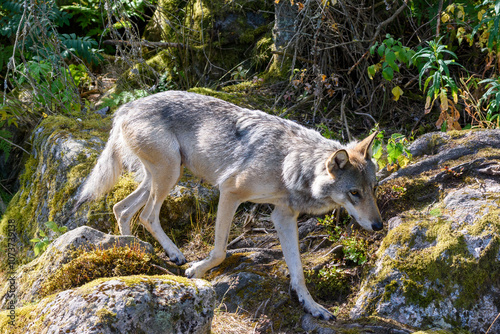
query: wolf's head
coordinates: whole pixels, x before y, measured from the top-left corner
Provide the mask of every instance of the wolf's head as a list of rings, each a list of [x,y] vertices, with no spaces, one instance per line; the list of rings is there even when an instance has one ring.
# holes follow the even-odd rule
[[[382,230],[383,225],[379,210],[376,203],[375,194],[377,184],[376,175],[376,167],[372,160],[372,143],[377,134],[376,132],[357,144],[348,146],[347,149],[342,149],[335,152],[328,158],[325,164],[327,170],[334,182],[334,188],[331,194],[332,199],[338,204],[343,206],[349,212],[364,229],[377,231]]]

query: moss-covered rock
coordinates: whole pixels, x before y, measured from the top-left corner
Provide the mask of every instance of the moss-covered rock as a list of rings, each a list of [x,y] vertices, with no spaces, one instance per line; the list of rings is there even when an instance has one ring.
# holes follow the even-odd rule
[[[402,209],[406,204],[406,210],[390,221],[390,229],[377,253],[377,261],[364,282],[350,315],[355,318],[372,315],[389,319],[418,328],[426,329],[435,328],[459,330],[463,329],[476,333],[484,333],[493,322],[500,310],[500,179],[494,173],[490,173],[483,166],[497,165],[500,157],[500,130],[452,133],[448,135],[428,135],[418,141],[417,162],[386,180],[382,186],[385,191],[395,187],[410,186],[418,180],[421,184],[420,189],[427,189],[433,194],[427,199],[422,191],[412,197],[405,194],[393,200]],[[500,331],[500,324],[496,322],[491,331]]]
[[[150,65],[161,74],[166,74],[168,80],[172,80],[184,88],[191,87],[196,82],[204,83],[209,79],[218,79],[242,65],[245,70],[266,66],[271,57],[270,42],[271,23],[274,18],[273,11],[274,2],[269,0],[235,1],[220,0],[212,1],[160,0],[155,13],[146,28],[144,36],[146,40],[176,43],[180,47],[170,48],[162,53],[163,68],[154,65],[159,63],[157,59]]]
[[[52,279],[55,274],[78,255],[77,251],[84,252],[94,249],[99,249],[103,251],[108,249],[117,247],[121,248],[126,247],[130,247],[137,250],[134,254],[138,252],[153,255],[153,248],[150,244],[143,242],[132,236],[117,236],[106,234],[86,226],[82,226],[64,234],[51,243],[45,252],[34,260],[27,264],[22,266],[11,276],[16,285],[15,298],[15,306],[19,307],[27,303],[33,302],[40,298],[41,290]],[[0,309],[8,307],[13,299],[9,296],[8,292],[10,285],[6,284],[0,288]],[[61,281],[58,282],[52,282],[49,286],[54,290],[66,287]],[[75,274],[80,275],[85,274],[84,270],[80,270]],[[72,274],[67,272],[66,279],[70,279]],[[97,272],[92,273],[95,276]],[[80,279],[84,279],[83,275]]]
[[[81,185],[93,167],[106,142],[111,123],[109,118],[103,119],[99,116],[79,119],[62,116],[52,116],[45,119],[34,132],[32,139],[33,152],[26,163],[24,172],[20,178],[20,189],[11,201],[0,223],[0,243],[3,249],[7,248],[7,236],[10,231],[15,233],[15,266],[30,262],[34,258],[33,243],[29,241],[36,236],[37,231],[43,230],[51,240],[55,238],[55,233],[45,227],[44,222],[53,221],[60,226],[65,226],[71,229],[85,225],[90,226],[104,232],[118,232],[112,209],[113,205],[127,196],[136,188],[137,184],[133,174],[129,173],[123,176],[108,195],[94,202],[85,204],[77,211],[73,211]],[[218,195],[218,191],[194,178],[186,172],[179,184],[174,187],[164,204],[161,215],[161,223],[167,233],[176,240],[182,240],[181,236],[191,229],[193,215],[212,210]],[[7,263],[5,252],[0,252],[0,261],[4,267]],[[154,239],[143,233],[140,235],[155,244]]]
[[[211,324],[215,302],[215,294],[213,289],[205,280],[189,280],[175,276],[128,276],[116,278],[99,279],[78,288],[64,291],[46,298],[35,304],[17,308],[14,319],[10,318],[8,310],[0,312],[0,332],[16,334],[41,333],[140,333],[210,333]]]

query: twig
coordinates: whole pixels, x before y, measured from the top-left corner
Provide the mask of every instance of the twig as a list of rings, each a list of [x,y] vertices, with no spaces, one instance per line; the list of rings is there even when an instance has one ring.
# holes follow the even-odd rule
[[[244,239],[246,232],[245,230],[243,233],[231,241],[227,246],[227,248],[229,248],[236,243],[241,240]]]
[[[440,33],[441,20],[441,16],[443,5],[443,0],[440,0],[439,5],[439,7],[437,15],[437,19],[436,34],[436,40],[439,37]]]
[[[155,264],[149,264],[152,266],[164,272],[165,272],[170,275],[174,275],[175,277],[175,274],[174,274],[170,271],[165,268]]]
[[[297,60],[311,64],[314,64],[314,61],[312,61],[303,57],[293,55],[293,54],[288,53],[280,51],[272,51],[272,55],[273,54],[279,55],[291,58],[295,57]]]
[[[352,137],[350,133],[346,117],[345,112],[345,102],[344,104],[345,99],[345,95],[343,95],[341,103],[341,119],[343,119],[346,129],[346,130],[348,137],[349,141],[352,141]]]
[[[496,317],[493,322],[489,327],[486,333],[484,334],[488,334],[490,330],[493,326],[494,324],[498,319],[500,316],[500,312]]]
[[[5,138],[1,136],[0,135],[0,140],[4,140],[5,141],[13,146],[14,146],[20,149],[25,152],[25,153],[30,154],[29,152],[20,146]]]
[[[402,6],[396,10],[396,12],[390,17],[384,21],[378,24],[375,32],[372,38],[368,40],[364,40],[354,41],[352,42],[367,43],[373,43],[381,32],[381,29],[396,19],[396,18],[407,6],[407,0],[404,0],[404,2]],[[348,73],[349,75],[352,71],[361,61],[366,56],[368,52],[365,52],[361,58],[349,69]]]

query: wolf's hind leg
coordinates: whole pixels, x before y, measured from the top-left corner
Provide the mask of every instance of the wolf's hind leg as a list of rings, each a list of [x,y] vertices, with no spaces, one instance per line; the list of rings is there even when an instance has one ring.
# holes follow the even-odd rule
[[[186,263],[186,259],[178,248],[165,233],[160,225],[159,214],[163,202],[181,175],[181,158],[178,150],[164,150],[163,153],[160,149],[156,150],[151,148],[148,155],[147,160],[140,157],[148,172],[151,176],[150,181],[150,191],[143,210],[138,218],[145,227],[162,246],[168,255],[171,261],[179,265]],[[153,153],[154,159],[150,158]]]
[[[296,292],[299,300],[303,305],[307,312],[311,313],[313,316],[328,320],[334,320],[336,317],[325,308],[314,301],[305,284],[305,280],[303,270],[299,249],[298,238],[297,218],[298,214],[294,212],[287,207],[280,207],[276,206],[272,213],[271,218],[276,228],[286,263],[289,269],[292,289]]]
[[[222,186],[221,188],[216,219],[214,248],[210,253],[208,257],[201,261],[193,263],[191,267],[186,270],[186,276],[190,278],[201,278],[207,271],[223,262],[226,257],[226,252],[230,229],[233,217],[240,203],[241,203],[235,195],[229,191],[224,191]]]
[[[121,201],[114,205],[113,210],[118,223],[121,235],[131,235],[131,229],[130,222],[132,218],[146,203],[150,193],[151,183],[151,175],[144,167],[144,175],[145,175],[143,180],[135,191]]]

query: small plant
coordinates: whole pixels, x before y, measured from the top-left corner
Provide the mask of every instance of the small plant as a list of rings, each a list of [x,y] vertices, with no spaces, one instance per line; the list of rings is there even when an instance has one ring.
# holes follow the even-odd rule
[[[342,225],[337,225],[335,215],[331,214],[333,215],[327,215],[323,218],[318,218],[318,223],[323,226],[324,226],[329,236],[329,240],[333,242],[338,242],[343,236],[345,232],[344,229],[346,223],[345,221],[340,224]]]
[[[335,132],[331,130],[323,123],[319,124],[318,123],[317,127],[320,131],[323,137],[327,138],[328,139],[333,139],[337,138],[337,136]]]
[[[61,66],[56,65],[44,60],[30,60],[18,67],[19,76],[15,79],[17,86],[22,86],[27,83],[35,88],[33,96],[33,100],[35,109],[44,109],[52,112],[59,110],[65,113],[70,113],[73,111],[80,111],[79,97],[72,88],[75,87],[75,83],[68,69]]]
[[[370,66],[367,69],[369,78],[373,79],[377,72],[381,72],[383,77],[387,81],[392,81],[394,77],[394,72],[400,72],[400,65],[412,66],[411,60],[415,53],[416,52],[407,47],[403,46],[399,40],[396,40],[388,33],[385,40],[381,43],[376,42],[370,49],[370,53],[372,56],[376,53],[382,58],[378,63]],[[392,90],[394,100],[397,101],[403,93],[402,89],[398,86],[395,86]]]
[[[336,224],[336,220],[334,215],[327,215],[322,219],[318,219],[319,224],[325,227],[327,232],[329,236],[329,240],[335,243],[340,242],[343,246],[344,260],[348,260],[353,262],[358,265],[366,264],[367,258],[367,250],[366,241],[363,239],[352,236],[353,237],[348,237],[345,231],[345,225],[347,225],[347,220],[343,222],[339,225]]]
[[[353,237],[349,237],[342,240],[344,259],[351,261],[358,265],[362,265],[367,262],[367,248],[366,241],[363,239]]]
[[[109,107],[115,107],[138,99],[150,95],[146,90],[135,90],[131,91],[124,91],[118,94],[112,94],[110,98],[105,98],[103,99],[104,103],[101,105],[104,107],[108,106]]]
[[[91,77],[90,77],[86,67],[84,64],[74,65],[76,64],[70,64],[69,66],[69,70],[74,81],[76,86],[80,88],[81,87],[85,87],[90,85],[91,81]]]
[[[475,7],[479,9],[478,16],[479,23],[475,26],[472,32],[473,37],[478,31],[482,30],[484,32],[479,36],[479,41],[487,47],[489,51],[500,52],[500,2],[497,0],[483,0],[482,3]]]
[[[458,88],[450,73],[449,67],[452,65],[462,66],[454,61],[458,58],[455,53],[447,49],[446,45],[441,44],[442,37],[436,41],[429,41],[428,46],[423,48],[412,57],[412,61],[419,67],[419,83],[423,92],[428,94],[426,95],[425,113],[429,113],[436,100],[439,98],[441,113],[436,126],[445,130],[461,129],[458,121],[460,114],[454,105],[458,102]],[[453,58],[445,61],[444,59],[447,54]],[[422,80],[425,76],[426,78],[422,88]],[[450,94],[452,99],[447,98]]]
[[[485,84],[488,89],[481,98],[479,102],[482,103],[487,102],[486,111],[486,122],[495,127],[500,127],[500,78],[495,78],[493,79],[486,79],[481,81],[480,84]]]
[[[400,168],[406,167],[412,159],[412,155],[408,148],[409,144],[409,140],[404,135],[397,133],[391,135],[384,150],[383,144],[385,131],[381,130],[375,138],[372,150],[372,156],[377,162],[380,168],[386,167],[390,171],[394,171]]]
[[[313,283],[316,287],[316,294],[321,298],[337,298],[346,295],[350,292],[352,284],[350,279],[351,277],[347,271],[336,266],[328,264],[317,272],[310,270],[305,272],[307,283]]]
[[[54,240],[48,236],[44,231],[41,230],[38,232],[39,238],[34,238],[29,241],[34,243],[34,250],[35,256],[37,256],[45,251],[50,243]],[[67,231],[67,227],[63,226],[59,227],[56,223],[52,221],[45,222],[46,227],[55,233],[56,237],[61,235]]]
[[[249,71],[248,69],[244,69],[242,66],[238,66],[236,69],[236,70],[231,73],[231,78],[232,76],[233,80],[245,80],[247,76]]]

